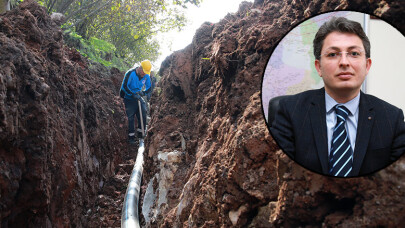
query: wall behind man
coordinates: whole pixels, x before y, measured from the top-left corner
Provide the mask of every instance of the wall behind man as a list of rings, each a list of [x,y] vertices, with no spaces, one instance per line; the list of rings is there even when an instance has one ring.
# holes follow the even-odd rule
[[[400,108],[405,111],[405,37],[397,30],[382,20],[376,19],[370,19],[368,35],[371,43],[371,53],[372,65],[366,80],[366,93],[374,95]]]

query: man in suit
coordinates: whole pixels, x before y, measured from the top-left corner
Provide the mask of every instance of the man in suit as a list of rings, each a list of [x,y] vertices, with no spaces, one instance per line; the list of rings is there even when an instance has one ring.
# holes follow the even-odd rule
[[[316,172],[332,176],[347,177],[369,174],[384,168],[399,158],[405,152],[405,129],[404,116],[402,110],[378,98],[361,92],[360,88],[371,66],[370,51],[370,43],[360,24],[345,18],[333,18],[321,26],[313,41],[316,69],[325,84],[323,89],[307,91],[280,100],[279,107],[274,120],[270,129],[272,136],[287,155],[301,165]]]

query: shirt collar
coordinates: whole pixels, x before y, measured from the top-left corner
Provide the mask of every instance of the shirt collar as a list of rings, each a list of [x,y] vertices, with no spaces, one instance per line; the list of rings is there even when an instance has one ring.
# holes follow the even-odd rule
[[[354,115],[356,112],[359,106],[360,96],[360,91],[357,96],[351,100],[345,103],[341,103],[350,111],[350,115]],[[340,103],[336,102],[325,90],[325,103],[326,111],[328,114],[333,111],[334,106]]]

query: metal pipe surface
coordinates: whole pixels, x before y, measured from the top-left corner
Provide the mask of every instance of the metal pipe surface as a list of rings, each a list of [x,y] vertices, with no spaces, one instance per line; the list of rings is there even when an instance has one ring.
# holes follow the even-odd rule
[[[145,137],[145,133],[143,119],[141,104],[142,103],[139,99],[138,102],[138,104],[140,115],[141,128],[142,132],[142,136],[143,138]]]
[[[140,138],[139,142],[139,146],[135,164],[133,169],[125,196],[122,212],[121,221],[121,227],[126,228],[134,228],[132,227],[138,228],[140,227],[139,222],[138,206],[139,202],[139,197],[143,168],[143,160],[144,144],[144,140]]]

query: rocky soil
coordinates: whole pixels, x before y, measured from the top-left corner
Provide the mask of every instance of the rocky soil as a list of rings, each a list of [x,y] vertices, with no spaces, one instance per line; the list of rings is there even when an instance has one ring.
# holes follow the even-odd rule
[[[101,66],[87,61],[76,51],[65,46],[62,37],[62,32],[46,13],[45,8],[30,0],[22,3],[19,7],[0,16],[0,227],[97,227],[111,223],[108,219],[114,217],[120,218],[119,211],[103,212],[103,205],[108,201],[106,195],[111,195],[115,201],[123,198],[122,193],[115,191],[125,191],[125,185],[111,184],[126,176],[121,171],[131,156],[135,156],[136,149],[128,148],[126,141],[126,120],[121,99],[117,96],[123,73],[115,69],[109,70]],[[120,210],[121,206],[115,209]]]
[[[333,227],[383,226],[398,227],[405,223],[405,159],[400,160],[385,170],[368,177],[348,179],[331,179],[307,171],[294,163],[278,149],[267,130],[262,113],[260,96],[261,78],[271,52],[285,33],[304,18],[333,9],[352,9],[375,14],[394,24],[405,33],[405,13],[403,1],[342,0],[314,1],[305,0],[283,1],[257,0],[253,3],[242,3],[237,13],[228,15],[217,24],[205,23],[196,31],[192,44],[168,57],[161,66],[161,93],[152,98],[152,118],[146,144],[141,210],[142,224],[146,227],[272,227],[318,226]],[[27,0],[15,9],[0,16],[0,227],[119,227],[123,199],[136,154],[136,147],[128,147],[126,140],[126,120],[121,99],[117,96],[123,73],[115,69],[110,70],[86,60],[76,51],[65,46],[60,29],[37,3]]]
[[[144,227],[294,227],[298,226],[353,227],[376,226],[398,227],[405,223],[405,157],[385,170],[366,177],[347,179],[328,178],[308,171],[297,165],[281,152],[269,134],[262,114],[260,94],[261,79],[270,54],[284,34],[305,18],[334,9],[350,9],[376,15],[393,24],[404,33],[405,29],[405,4],[400,1],[340,1],[336,0],[318,1],[295,0],[289,1],[257,0],[253,3],[242,2],[237,13],[228,15],[217,24],[205,23],[197,30],[192,43],[183,50],[174,53],[163,62],[160,71],[163,76],[159,84],[163,90],[152,106],[152,122],[146,147],[147,152],[145,169],[142,214]]]

